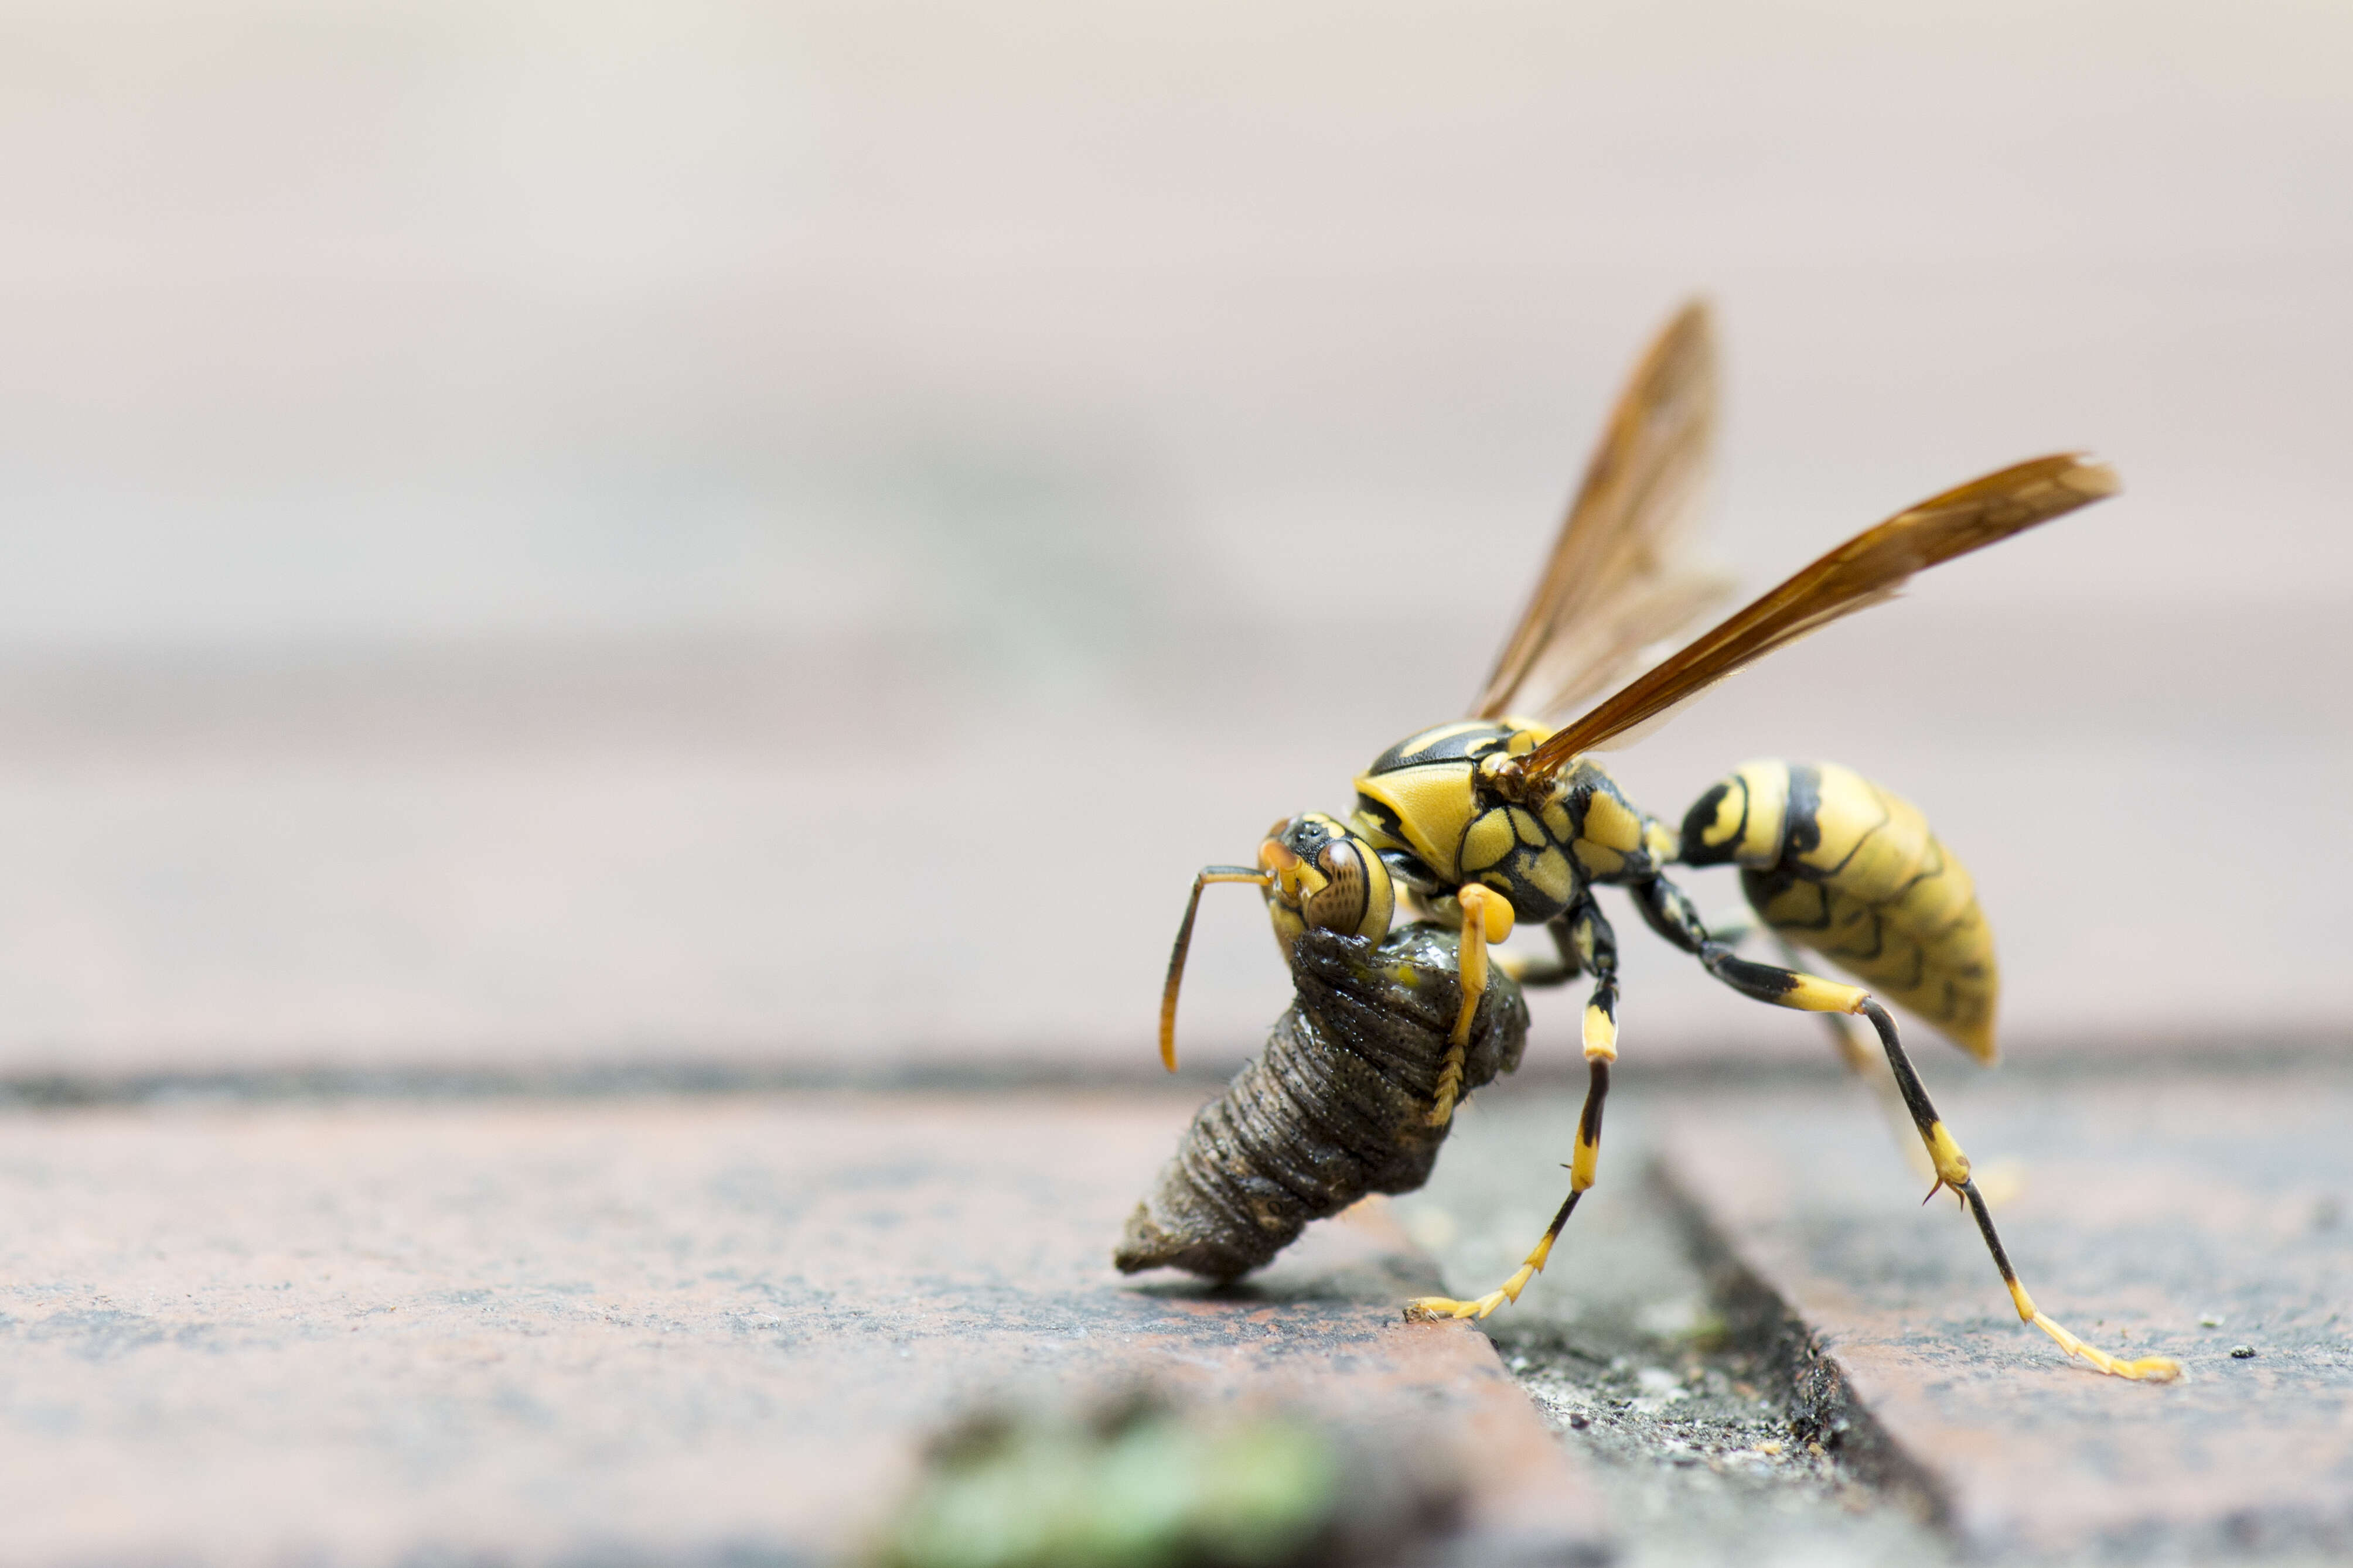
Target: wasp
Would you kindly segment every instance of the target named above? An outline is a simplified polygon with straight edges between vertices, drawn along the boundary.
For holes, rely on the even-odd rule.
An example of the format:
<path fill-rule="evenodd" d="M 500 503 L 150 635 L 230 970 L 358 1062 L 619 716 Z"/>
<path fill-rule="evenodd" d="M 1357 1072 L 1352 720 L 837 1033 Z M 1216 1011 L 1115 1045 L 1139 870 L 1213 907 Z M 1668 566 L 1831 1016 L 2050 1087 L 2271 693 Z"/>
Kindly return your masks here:
<path fill-rule="evenodd" d="M 1409 1319 L 1483 1318 L 1518 1297 L 1543 1267 L 1598 1169 L 1604 1104 L 1618 1048 L 1618 942 L 1596 890 L 1621 889 L 1644 923 L 1720 982 L 1757 1002 L 1868 1023 L 1936 1177 L 1971 1215 L 2021 1319 L 2104 1373 L 2155 1382 L 2179 1375 L 2168 1358 L 2120 1359 L 2089 1344 L 2038 1310 L 2009 1261 L 1962 1147 L 1939 1116 L 1904 1047 L 1890 1004 L 1944 1035 L 1982 1064 L 1994 1061 L 1999 973 L 1990 932 L 1966 868 L 1909 803 L 1851 770 L 1826 763 L 1751 762 L 1713 785 L 1676 821 L 1654 817 L 1627 799 L 1595 754 L 1629 742 L 1730 674 L 1839 619 L 1892 596 L 1910 576 L 2116 494 L 2115 470 L 2080 452 L 2042 457 L 1992 472 L 1911 506 L 1849 540 L 1658 660 L 1648 660 L 1717 602 L 1722 584 L 1694 562 L 1686 542 L 1716 423 L 1717 359 L 1709 310 L 1692 302 L 1651 343 L 1620 396 L 1530 598 L 1468 715 L 1401 739 L 1356 778 L 1355 807 L 1345 819 L 1310 811 L 1274 824 L 1251 866 L 1208 866 L 1197 876 L 1170 961 L 1159 1019 L 1162 1059 L 1173 1071 L 1177 992 L 1203 888 L 1217 882 L 1255 883 L 1295 973 L 1302 943 L 1337 936 L 1361 947 L 1385 940 L 1401 903 L 1452 931 L 1458 998 L 1421 1118 L 1442 1130 L 1463 1093 L 1481 1001 L 1494 984 L 1488 948 L 1525 925 L 1546 929 L 1559 960 L 1520 973 L 1528 986 L 1589 979 L 1580 1033 L 1589 1076 L 1563 1203 L 1518 1271 L 1484 1297 L 1413 1299 Z M 1783 941 L 1789 967 L 1739 957 L 1731 931 L 1710 931 L 1670 868 L 1734 865 L 1757 921 Z M 1799 969 L 1793 943 L 1864 984 L 1848 984 Z"/>

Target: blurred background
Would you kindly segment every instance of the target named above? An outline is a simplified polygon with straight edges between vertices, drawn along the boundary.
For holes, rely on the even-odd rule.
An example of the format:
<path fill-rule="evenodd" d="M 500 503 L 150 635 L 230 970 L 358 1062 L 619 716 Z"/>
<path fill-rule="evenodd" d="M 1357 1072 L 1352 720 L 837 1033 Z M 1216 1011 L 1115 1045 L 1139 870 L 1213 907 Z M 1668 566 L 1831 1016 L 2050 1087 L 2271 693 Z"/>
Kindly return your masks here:
<path fill-rule="evenodd" d="M 1840 759 L 1914 798 L 1975 870 L 2003 947 L 2012 1058 L 2123 1049 L 2261 1050 L 2342 1035 L 2353 594 L 2353 12 L 2339 5 L 171 5 L 9 1 L 0 25 L 0 1073 L 715 1063 L 857 1075 L 974 1065 L 1148 1068 L 1159 975 L 1192 871 L 1249 855 L 1271 818 L 1349 804 L 1351 774 L 1398 736 L 1460 710 L 1518 607 L 1619 379 L 1664 313 L 1694 290 L 1719 305 L 1730 372 L 1712 540 L 1751 590 L 1904 503 L 2014 458 L 2089 446 L 2120 466 L 2126 496 L 1975 559 L 1749 674 L 1617 762 L 1630 792 L 1672 816 L 1733 763 L 1768 753 Z M 1816 1035 L 1715 988 L 1626 921 L 1628 1059 L 1816 1058 Z M 1237 1060 L 1288 997 L 1253 895 L 1208 903 L 1182 1026 L 1194 1062 Z M 1538 1004 L 1535 1056 L 1570 1055 L 1576 1004 Z M 1721 873 L 1693 879 L 1706 907 L 1737 898 Z"/>

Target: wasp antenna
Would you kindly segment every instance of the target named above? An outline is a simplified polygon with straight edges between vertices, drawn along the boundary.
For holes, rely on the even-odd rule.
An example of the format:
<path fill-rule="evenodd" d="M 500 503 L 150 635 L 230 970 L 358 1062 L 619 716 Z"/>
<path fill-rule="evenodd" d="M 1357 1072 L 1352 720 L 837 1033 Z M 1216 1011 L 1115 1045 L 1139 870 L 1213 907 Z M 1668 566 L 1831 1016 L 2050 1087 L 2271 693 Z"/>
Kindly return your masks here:
<path fill-rule="evenodd" d="M 1178 994 L 1203 887 L 1213 882 L 1250 882 L 1265 888 L 1272 880 L 1267 873 L 1246 868 L 1225 866 L 1205 867 L 1196 879 L 1172 952 L 1161 1005 L 1159 1033 L 1160 1054 L 1165 1068 L 1173 1074 L 1176 1069 L 1175 1026 Z"/>

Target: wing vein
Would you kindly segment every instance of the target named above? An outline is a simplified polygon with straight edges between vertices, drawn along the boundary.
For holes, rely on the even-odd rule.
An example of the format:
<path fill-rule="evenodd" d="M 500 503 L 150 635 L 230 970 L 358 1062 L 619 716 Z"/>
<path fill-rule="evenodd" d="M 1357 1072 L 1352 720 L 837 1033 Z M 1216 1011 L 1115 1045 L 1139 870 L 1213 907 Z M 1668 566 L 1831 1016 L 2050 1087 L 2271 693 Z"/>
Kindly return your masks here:
<path fill-rule="evenodd" d="M 1471 712 L 1474 718 L 1554 717 L 1625 677 L 1650 647 L 1675 635 L 1723 595 L 1724 582 L 1689 561 L 1684 540 L 1704 487 L 1716 426 L 1717 376 L 1714 326 L 1707 305 L 1695 300 L 1680 310 L 1651 343 L 1620 395 L 1532 595 Z"/>
<path fill-rule="evenodd" d="M 1729 674 L 1840 618 L 1892 596 L 1912 574 L 1993 543 L 2116 492 L 2120 485 L 2113 469 L 2082 454 L 2058 454 L 2013 465 L 1925 500 L 1849 540 L 1707 631 L 1551 736 L 1526 758 L 1525 774 L 1534 780 L 1556 772 L 1576 755 L 1653 725 Z"/>

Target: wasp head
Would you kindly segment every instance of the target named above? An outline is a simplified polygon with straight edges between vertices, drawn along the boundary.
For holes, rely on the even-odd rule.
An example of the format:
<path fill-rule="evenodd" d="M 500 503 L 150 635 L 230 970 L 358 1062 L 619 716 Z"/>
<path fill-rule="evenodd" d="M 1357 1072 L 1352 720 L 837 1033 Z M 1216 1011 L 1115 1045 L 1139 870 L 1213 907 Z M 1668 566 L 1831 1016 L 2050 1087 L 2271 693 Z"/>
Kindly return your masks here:
<path fill-rule="evenodd" d="M 1387 934 L 1395 911 L 1395 893 L 1388 870 L 1371 846 L 1339 819 L 1311 811 L 1275 824 L 1260 847 L 1259 863 L 1270 879 L 1266 893 L 1278 937 L 1287 952 L 1303 931 L 1310 927 L 1377 940 Z"/>

